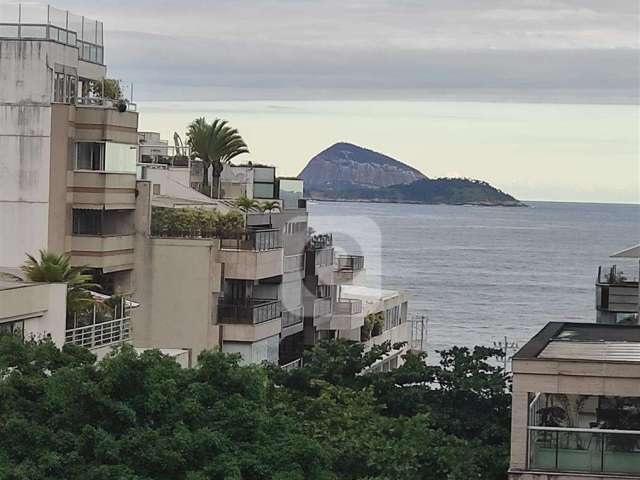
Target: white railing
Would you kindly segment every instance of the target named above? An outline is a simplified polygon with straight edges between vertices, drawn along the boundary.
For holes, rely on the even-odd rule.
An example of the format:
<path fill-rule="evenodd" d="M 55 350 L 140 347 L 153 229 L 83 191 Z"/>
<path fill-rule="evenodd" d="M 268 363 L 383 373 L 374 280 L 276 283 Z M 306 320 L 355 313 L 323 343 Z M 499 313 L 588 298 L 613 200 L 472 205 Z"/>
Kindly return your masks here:
<path fill-rule="evenodd" d="M 126 341 L 130 338 L 130 316 L 109 321 L 71 329 L 67 329 L 65 335 L 65 343 L 72 344 L 90 349 L 122 343 Z"/>
<path fill-rule="evenodd" d="M 280 367 L 284 370 L 289 371 L 302 367 L 302 359 L 300 358 L 293 361 L 283 365 Z"/>

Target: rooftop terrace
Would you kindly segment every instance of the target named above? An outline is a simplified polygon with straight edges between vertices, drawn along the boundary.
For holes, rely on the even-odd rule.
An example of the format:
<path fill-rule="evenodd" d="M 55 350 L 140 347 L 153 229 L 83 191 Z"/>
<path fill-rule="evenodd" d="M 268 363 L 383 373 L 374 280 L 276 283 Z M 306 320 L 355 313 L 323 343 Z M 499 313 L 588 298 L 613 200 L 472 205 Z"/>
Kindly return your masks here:
<path fill-rule="evenodd" d="M 0 39 L 47 40 L 78 48 L 80 60 L 103 65 L 104 61 L 103 25 L 99 21 L 76 15 L 66 10 L 61 10 L 48 5 L 32 3 L 0 3 Z"/>

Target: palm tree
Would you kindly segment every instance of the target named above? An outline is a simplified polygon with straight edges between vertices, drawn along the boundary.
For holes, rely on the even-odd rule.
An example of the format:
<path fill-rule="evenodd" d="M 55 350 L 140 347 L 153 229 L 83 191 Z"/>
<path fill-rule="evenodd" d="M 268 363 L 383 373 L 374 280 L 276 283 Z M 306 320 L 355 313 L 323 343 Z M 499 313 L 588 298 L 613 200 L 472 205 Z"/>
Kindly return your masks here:
<path fill-rule="evenodd" d="M 235 202 L 236 207 L 241 210 L 244 214 L 245 226 L 246 227 L 248 220 L 248 212 L 253 208 L 259 208 L 259 203 L 255 200 L 249 198 L 245 196 L 240 196 L 242 197 L 237 198 Z"/>
<path fill-rule="evenodd" d="M 231 128 L 226 120 L 216 119 L 209 125 L 205 118 L 201 117 L 196 119 L 189 125 L 187 133 L 187 142 L 193 154 L 203 161 L 203 187 L 208 186 L 208 177 L 209 167 L 213 165 L 212 179 L 213 179 L 212 191 L 215 186 L 215 198 L 219 196 L 218 180 L 223 168 L 223 164 L 228 164 L 236 156 L 249 152 L 246 144 L 240 135 L 237 129 Z"/>
<path fill-rule="evenodd" d="M 27 259 L 21 268 L 25 279 L 33 282 L 54 283 L 67 283 L 67 314 L 73 314 L 84 310 L 94 302 L 89 289 L 96 289 L 101 287 L 98 284 L 92 283 L 92 276 L 81 273 L 87 267 L 72 267 L 70 261 L 70 256 L 67 254 L 57 255 L 40 249 L 39 254 L 40 258 L 37 259 L 31 255 L 27 254 Z"/>
<path fill-rule="evenodd" d="M 280 204 L 276 201 L 265 201 L 258 206 L 263 213 L 269 213 L 269 222 L 271 226 L 272 220 L 271 222 L 272 218 L 271 215 L 272 211 L 280 211 L 281 209 Z"/>

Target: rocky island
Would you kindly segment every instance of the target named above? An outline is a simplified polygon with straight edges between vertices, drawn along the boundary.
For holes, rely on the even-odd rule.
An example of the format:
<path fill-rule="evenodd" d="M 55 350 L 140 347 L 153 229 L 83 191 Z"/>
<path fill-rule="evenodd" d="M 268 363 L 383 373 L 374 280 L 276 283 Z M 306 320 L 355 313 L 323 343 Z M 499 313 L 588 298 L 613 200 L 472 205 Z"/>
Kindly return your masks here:
<path fill-rule="evenodd" d="M 525 206 L 519 200 L 483 181 L 463 178 L 429 178 L 418 170 L 402 162 L 383 154 L 349 143 L 340 142 L 333 145 L 312 158 L 298 176 L 305 181 L 305 194 L 308 198 L 322 200 L 412 203 L 499 206 Z"/>

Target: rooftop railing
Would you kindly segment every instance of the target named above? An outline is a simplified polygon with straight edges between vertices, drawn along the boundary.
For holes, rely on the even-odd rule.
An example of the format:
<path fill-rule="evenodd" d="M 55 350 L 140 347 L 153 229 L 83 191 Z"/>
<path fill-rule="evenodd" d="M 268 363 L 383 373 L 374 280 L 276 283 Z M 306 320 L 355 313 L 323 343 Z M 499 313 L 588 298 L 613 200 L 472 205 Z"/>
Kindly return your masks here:
<path fill-rule="evenodd" d="M 53 41 L 79 49 L 79 59 L 98 64 L 104 64 L 103 23 L 46 5 L 27 3 L 18 3 L 16 4 L 0 4 L 0 38 L 46 40 Z"/>
<path fill-rule="evenodd" d="M 609 266 L 598 266 L 597 283 L 613 285 L 638 285 L 638 273 L 636 272 L 630 274 L 619 269 L 617 265 L 613 265 Z"/>
<path fill-rule="evenodd" d="M 274 299 L 254 299 L 240 303 L 226 302 L 222 299 L 218 306 L 218 319 L 220 323 L 260 324 L 280 317 L 282 313 L 280 300 Z"/>
<path fill-rule="evenodd" d="M 162 165 L 176 167 L 189 167 L 190 163 L 189 152 L 189 147 L 175 147 L 161 144 L 155 145 L 145 144 L 141 144 L 139 148 L 139 163 L 146 164 Z"/>

